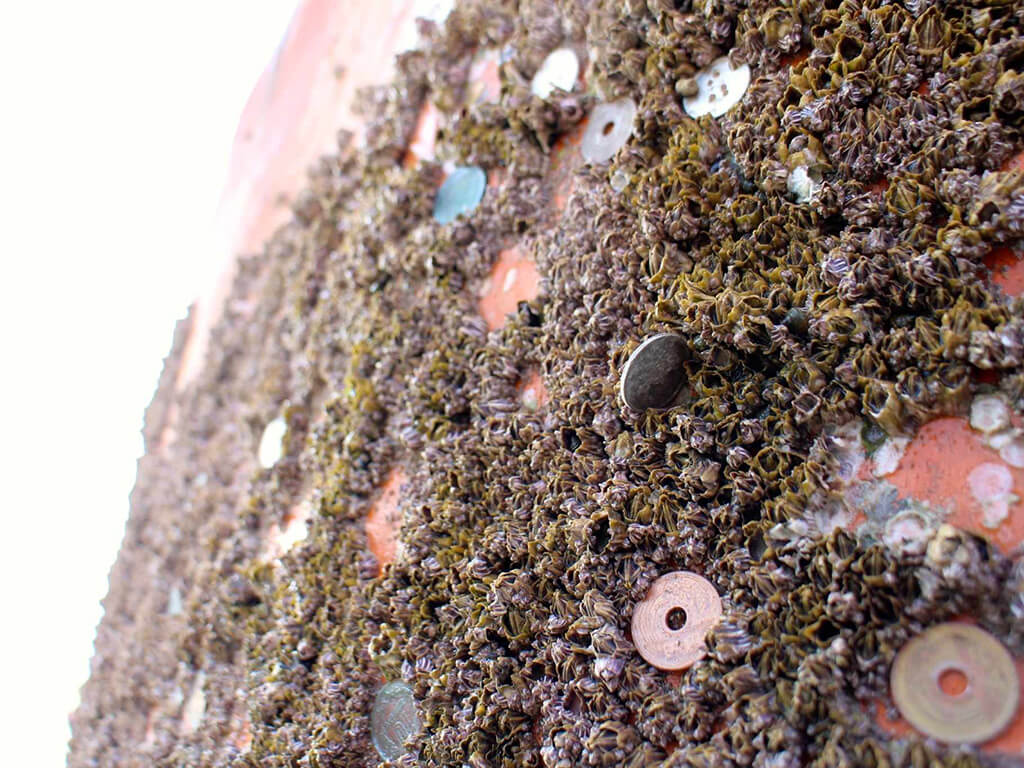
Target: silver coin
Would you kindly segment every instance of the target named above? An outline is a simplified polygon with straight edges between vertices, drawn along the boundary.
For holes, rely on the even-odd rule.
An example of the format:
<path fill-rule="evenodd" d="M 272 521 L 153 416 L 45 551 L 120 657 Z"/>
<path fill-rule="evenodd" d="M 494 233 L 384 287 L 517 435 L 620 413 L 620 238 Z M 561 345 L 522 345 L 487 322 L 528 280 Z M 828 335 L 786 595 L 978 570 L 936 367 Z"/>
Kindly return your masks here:
<path fill-rule="evenodd" d="M 381 757 L 386 760 L 394 760 L 405 754 L 404 742 L 419 731 L 421 726 L 411 688 L 403 681 L 394 681 L 382 687 L 378 692 L 370 716 L 372 742 Z"/>
<path fill-rule="evenodd" d="M 646 340 L 632 353 L 623 370 L 620 382 L 620 392 L 623 402 L 634 410 L 662 409 L 674 405 L 685 384 L 684 364 L 689 357 L 689 351 L 683 339 L 679 335 L 665 333 L 654 336 Z"/>
<path fill-rule="evenodd" d="M 591 163 L 601 163 L 611 159 L 628 140 L 633 133 L 633 123 L 637 108 L 636 103 L 629 97 L 614 102 L 597 105 L 591 113 L 581 141 L 580 152 L 585 161 Z"/>
<path fill-rule="evenodd" d="M 480 202 L 485 192 L 487 179 L 485 171 L 478 166 L 457 167 L 444 181 L 438 191 L 434 206 L 434 218 L 438 223 L 447 224 L 459 216 L 475 209 Z"/>
<path fill-rule="evenodd" d="M 531 92 L 540 98 L 545 99 L 556 89 L 568 92 L 572 90 L 578 77 L 579 67 L 579 62 L 574 50 L 567 48 L 559 48 L 549 54 L 531 81 Z"/>

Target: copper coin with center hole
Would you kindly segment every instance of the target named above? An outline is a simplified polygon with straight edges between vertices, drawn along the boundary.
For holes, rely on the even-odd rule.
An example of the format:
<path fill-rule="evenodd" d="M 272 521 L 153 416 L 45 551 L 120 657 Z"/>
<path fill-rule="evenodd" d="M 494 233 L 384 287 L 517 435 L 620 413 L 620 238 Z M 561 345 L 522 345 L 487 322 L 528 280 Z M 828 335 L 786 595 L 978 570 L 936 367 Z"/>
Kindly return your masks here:
<path fill-rule="evenodd" d="M 721 600 L 714 586 L 704 578 L 692 572 L 678 571 L 663 575 L 652 584 L 646 599 L 636 605 L 631 622 L 632 640 L 643 658 L 657 668 L 668 671 L 676 671 L 686 669 L 706 654 L 704 638 L 722 614 Z"/>
<path fill-rule="evenodd" d="M 999 734 L 1012 720 L 1017 710 L 1020 686 L 1013 660 L 1006 648 L 990 634 L 975 626 L 961 623 L 944 623 L 932 627 L 909 641 L 898 653 L 891 669 L 890 682 L 893 698 L 902 716 L 920 732 L 946 743 L 981 743 Z M 961 693 L 951 694 L 943 690 L 940 679 L 946 672 L 960 672 L 966 679 L 966 687 Z"/>

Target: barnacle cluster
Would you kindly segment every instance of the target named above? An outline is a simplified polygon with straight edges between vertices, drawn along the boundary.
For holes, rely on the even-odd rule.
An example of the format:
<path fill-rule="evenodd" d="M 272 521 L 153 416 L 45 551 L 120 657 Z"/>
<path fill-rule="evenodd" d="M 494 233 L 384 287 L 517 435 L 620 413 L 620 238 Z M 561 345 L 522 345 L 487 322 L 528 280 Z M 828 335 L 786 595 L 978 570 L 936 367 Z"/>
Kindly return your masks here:
<path fill-rule="evenodd" d="M 890 663 L 905 640 L 932 623 L 966 611 L 1017 655 L 1024 653 L 1022 553 L 1001 554 L 981 537 L 919 516 L 918 541 L 876 504 L 867 534 L 835 528 L 829 513 L 848 489 L 840 444 L 852 434 L 880 444 L 944 414 L 966 415 L 972 396 L 988 388 L 1015 411 L 1024 407 L 1024 303 L 995 289 L 982 260 L 995 245 L 1019 246 L 1024 233 L 1023 172 L 1004 168 L 1021 146 L 1024 123 L 1024 7 L 1013 2 L 623 0 L 466 0 L 419 50 L 402 55 L 396 84 L 364 95 L 368 146 L 357 151 L 342 135 L 338 155 L 320 162 L 290 224 L 242 271 L 235 295 L 259 297 L 251 317 L 230 309 L 189 418 L 198 426 L 184 460 L 188 477 L 215 472 L 219 481 L 163 491 L 190 500 L 209 565 L 191 578 L 179 659 L 182 681 L 204 672 L 209 714 L 195 737 L 158 741 L 152 748 L 158 765 L 312 766 L 377 765 L 368 729 L 375 693 L 388 680 L 409 683 L 423 726 L 394 765 L 515 766 L 974 766 L 991 759 L 975 749 L 885 735 L 862 702 L 886 698 Z M 676 679 L 644 662 L 630 641 L 629 616 L 657 577 L 675 569 L 701 573 L 720 593 L 725 614 L 707 637 L 708 654 Z M 441 167 L 431 161 L 407 170 L 398 161 L 427 95 L 448 117 L 438 159 L 503 172 L 476 209 L 442 225 L 431 217 Z M 631 139 L 606 164 L 579 166 L 565 212 L 551 207 L 551 146 L 597 103 L 629 98 L 637 104 Z M 633 411 L 618 399 L 619 373 L 642 340 L 659 332 L 686 339 L 685 397 L 666 410 Z M 541 294 L 489 334 L 473 299 L 499 249 L 513 242 L 532 256 L 542 277 Z M 400 553 L 379 577 L 361 525 L 376 489 L 399 464 L 406 471 Z M 721 56 L 750 67 L 751 81 L 741 102 L 721 117 L 687 115 L 681 104 L 697 73 Z M 271 469 L 239 480 L 241 461 L 211 467 L 212 456 L 242 452 L 244 425 L 255 435 L 284 405 L 286 455 Z M 308 538 L 273 566 L 258 558 L 260 535 L 311 486 L 314 509 Z M 561 46 L 585 53 L 585 88 L 538 98 L 529 83 L 546 56 Z M 472 56 L 486 47 L 505 50 L 500 101 L 466 104 Z M 516 384 L 533 368 L 540 369 L 551 400 L 535 411 L 518 406 Z M 252 745 L 242 750 L 227 738 L 242 706 L 251 722 Z M 814 196 L 793 195 L 796 170 L 815 179 Z M 225 488 L 247 499 L 238 511 Z"/>

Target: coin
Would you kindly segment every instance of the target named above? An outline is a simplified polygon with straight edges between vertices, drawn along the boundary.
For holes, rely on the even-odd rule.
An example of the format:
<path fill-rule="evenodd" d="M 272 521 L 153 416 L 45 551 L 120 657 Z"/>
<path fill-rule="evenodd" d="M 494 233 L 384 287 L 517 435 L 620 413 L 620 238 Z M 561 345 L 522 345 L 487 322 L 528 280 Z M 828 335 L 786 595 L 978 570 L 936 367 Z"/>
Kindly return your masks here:
<path fill-rule="evenodd" d="M 602 163 L 611 159 L 628 140 L 632 134 L 634 117 L 637 110 L 636 103 L 629 97 L 614 102 L 599 104 L 591 111 L 580 145 L 580 152 L 585 161 L 591 163 Z"/>
<path fill-rule="evenodd" d="M 673 405 L 685 382 L 683 364 L 689 356 L 688 349 L 682 337 L 672 334 L 659 334 L 646 340 L 632 353 L 623 370 L 620 383 L 620 392 L 623 402 L 633 410 L 659 409 L 669 407 Z"/>
<path fill-rule="evenodd" d="M 483 196 L 486 185 L 486 173 L 477 166 L 456 167 L 446 178 L 439 189 L 435 201 L 433 213 L 435 220 L 442 224 L 451 223 L 457 216 L 471 211 L 476 208 Z"/>
<path fill-rule="evenodd" d="M 1012 720 L 1018 707 L 1020 686 L 1012 657 L 1004 646 L 990 634 L 976 626 L 956 622 L 936 625 L 910 640 L 897 654 L 891 669 L 890 682 L 893 698 L 902 716 L 922 733 L 946 743 L 981 743 L 999 734 Z M 966 681 L 965 689 L 956 693 L 947 692 L 942 685 L 943 675 L 959 673 Z"/>
<path fill-rule="evenodd" d="M 721 117 L 733 106 L 740 102 L 750 83 L 751 77 L 751 69 L 746 63 L 734 68 L 728 57 L 724 56 L 711 62 L 707 67 L 696 74 L 697 93 L 683 98 L 683 108 L 692 118 L 707 114 L 713 117 Z"/>
<path fill-rule="evenodd" d="M 551 52 L 538 69 L 531 82 L 531 92 L 540 98 L 545 99 L 556 89 L 568 92 L 573 90 L 579 71 L 579 62 L 574 50 L 567 48 L 560 48 Z"/>
<path fill-rule="evenodd" d="M 420 722 L 411 688 L 403 681 L 394 681 L 385 685 L 378 692 L 371 713 L 371 739 L 382 759 L 393 760 L 405 755 L 404 741 L 420 730 Z"/>
<path fill-rule="evenodd" d="M 704 578 L 692 572 L 677 571 L 663 575 L 652 584 L 646 599 L 635 606 L 631 624 L 632 641 L 643 658 L 657 668 L 668 671 L 676 671 L 686 669 L 706 654 L 704 638 L 722 614 L 721 600 L 714 586 Z"/>

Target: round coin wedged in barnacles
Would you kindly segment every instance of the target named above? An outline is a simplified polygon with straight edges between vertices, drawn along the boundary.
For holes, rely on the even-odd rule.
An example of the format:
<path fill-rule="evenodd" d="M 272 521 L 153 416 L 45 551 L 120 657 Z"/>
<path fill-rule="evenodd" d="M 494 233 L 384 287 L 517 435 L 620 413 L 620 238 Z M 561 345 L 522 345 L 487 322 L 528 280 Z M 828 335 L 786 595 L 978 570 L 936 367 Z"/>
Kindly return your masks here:
<path fill-rule="evenodd" d="M 642 657 L 657 668 L 669 671 L 684 670 L 706 654 L 704 637 L 721 616 L 722 610 L 721 600 L 714 586 L 696 573 L 677 571 L 663 575 L 652 584 L 646 598 L 635 606 L 631 622 L 631 636 Z"/>
<path fill-rule="evenodd" d="M 620 376 L 620 396 L 627 406 L 638 411 L 667 408 L 672 406 L 686 385 L 685 371 L 683 366 L 690 356 L 686 343 L 679 335 L 665 333 L 656 335 L 646 340 L 631 354 Z"/>
<path fill-rule="evenodd" d="M 555 89 L 568 92 L 573 90 L 579 73 L 579 60 L 572 48 L 560 48 L 551 52 L 545 59 L 531 81 L 530 88 L 532 93 L 542 99 L 548 98 Z"/>
<path fill-rule="evenodd" d="M 751 73 L 749 65 L 743 64 L 735 67 L 728 57 L 724 56 L 713 61 L 706 67 L 694 75 L 695 87 L 684 88 L 683 107 L 692 118 L 706 115 L 719 118 L 741 101 L 750 83 Z"/>
<path fill-rule="evenodd" d="M 396 760 L 406 753 L 404 742 L 420 730 L 420 722 L 412 692 L 408 685 L 401 681 L 392 681 L 381 688 L 376 696 L 370 718 L 371 733 L 374 746 L 384 760 Z"/>
<path fill-rule="evenodd" d="M 921 731 L 938 740 L 949 743 L 980 743 L 998 735 L 1014 717 L 1019 703 L 1020 685 L 1012 657 L 994 637 L 976 626 L 960 623 L 947 623 L 934 626 L 912 639 L 900 651 L 892 665 L 891 682 L 893 699 L 905 719 Z"/>
<path fill-rule="evenodd" d="M 455 168 L 443 182 L 436 195 L 433 213 L 435 220 L 441 224 L 448 224 L 464 213 L 470 212 L 478 206 L 486 188 L 487 177 L 483 169 L 475 166 Z"/>
<path fill-rule="evenodd" d="M 613 102 L 596 105 L 590 113 L 580 146 L 580 154 L 586 162 L 597 164 L 611 160 L 632 135 L 634 118 L 637 110 L 637 104 L 629 97 Z"/>

